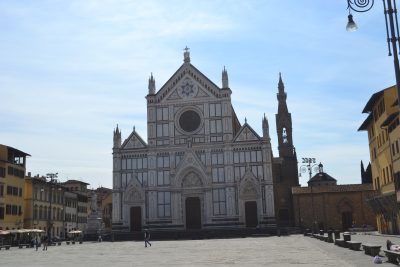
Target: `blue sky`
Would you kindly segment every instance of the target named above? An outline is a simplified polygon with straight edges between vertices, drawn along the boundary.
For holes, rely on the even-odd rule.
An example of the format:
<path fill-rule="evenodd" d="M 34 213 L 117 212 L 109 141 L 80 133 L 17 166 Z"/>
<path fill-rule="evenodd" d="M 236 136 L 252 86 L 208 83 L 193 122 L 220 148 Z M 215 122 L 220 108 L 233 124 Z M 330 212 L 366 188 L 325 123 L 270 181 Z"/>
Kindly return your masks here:
<path fill-rule="evenodd" d="M 324 170 L 342 183 L 360 183 L 360 161 L 369 162 L 369 156 L 366 132 L 356 132 L 366 115 L 360 113 L 371 94 L 395 83 L 392 57 L 388 57 L 382 2 L 377 1 L 370 12 L 353 14 L 359 30 L 352 33 L 345 32 L 348 14 L 346 0 L 334 1 L 277 1 L 133 1 L 122 0 L 20 1 L 2 0 L 0 6 L 0 143 L 20 149 L 32 155 L 27 161 L 27 170 L 35 174 L 58 172 L 60 180 L 75 179 L 86 181 L 94 188 L 100 186 L 112 187 L 112 132 L 118 122 L 123 138 L 127 138 L 133 127 L 146 139 L 146 108 L 147 80 L 152 71 L 158 90 L 183 62 L 183 47 L 188 46 L 191 52 L 191 63 L 217 84 L 221 86 L 221 70 L 226 66 L 232 91 L 232 103 L 242 124 L 246 116 L 250 125 L 261 135 L 261 122 L 264 112 L 269 120 L 274 156 L 277 156 L 277 138 L 275 130 L 276 97 L 279 72 L 281 72 L 288 96 L 287 101 L 293 122 L 293 137 L 299 160 L 303 157 L 315 157 L 324 164 Z M 304 173 L 299 180 L 304 186 L 308 178 Z"/>

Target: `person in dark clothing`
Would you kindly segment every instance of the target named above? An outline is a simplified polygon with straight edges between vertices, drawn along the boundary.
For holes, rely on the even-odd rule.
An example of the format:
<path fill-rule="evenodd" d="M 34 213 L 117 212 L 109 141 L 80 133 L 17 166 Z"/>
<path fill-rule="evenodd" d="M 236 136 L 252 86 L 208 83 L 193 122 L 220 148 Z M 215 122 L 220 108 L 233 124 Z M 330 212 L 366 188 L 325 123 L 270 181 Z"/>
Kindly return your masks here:
<path fill-rule="evenodd" d="M 149 242 L 150 238 L 150 234 L 146 228 L 144 234 L 144 235 L 145 246 L 146 248 L 148 243 L 151 247 L 151 243 Z"/>
<path fill-rule="evenodd" d="M 46 250 L 47 252 L 48 242 L 49 240 L 47 236 L 46 235 L 43 239 L 43 243 L 42 241 L 43 246 L 43 250 Z"/>
<path fill-rule="evenodd" d="M 39 245 L 40 245 L 38 236 L 36 236 L 34 240 L 34 244 L 37 252 Z"/>

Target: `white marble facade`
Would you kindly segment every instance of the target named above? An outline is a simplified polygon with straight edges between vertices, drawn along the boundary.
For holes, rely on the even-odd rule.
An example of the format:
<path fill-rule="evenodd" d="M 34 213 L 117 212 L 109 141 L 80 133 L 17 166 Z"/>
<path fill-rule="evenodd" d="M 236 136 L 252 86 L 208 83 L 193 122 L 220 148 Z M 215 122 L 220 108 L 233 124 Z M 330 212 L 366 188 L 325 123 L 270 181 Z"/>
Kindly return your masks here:
<path fill-rule="evenodd" d="M 260 137 L 247 122 L 241 125 L 232 106 L 227 72 L 224 67 L 222 74 L 222 88 L 218 87 L 190 63 L 190 55 L 188 49 L 184 53 L 184 63 L 157 92 L 152 74 L 150 78 L 147 98 L 147 142 L 143 140 L 135 130 L 122 143 L 120 129 L 116 128 L 114 132 L 113 163 L 113 211 L 112 218 L 114 231 L 138 231 L 144 228 L 166 230 L 208 229 L 217 228 L 269 227 L 275 224 L 272 166 L 272 153 L 267 118 L 262 119 L 263 133 Z"/>

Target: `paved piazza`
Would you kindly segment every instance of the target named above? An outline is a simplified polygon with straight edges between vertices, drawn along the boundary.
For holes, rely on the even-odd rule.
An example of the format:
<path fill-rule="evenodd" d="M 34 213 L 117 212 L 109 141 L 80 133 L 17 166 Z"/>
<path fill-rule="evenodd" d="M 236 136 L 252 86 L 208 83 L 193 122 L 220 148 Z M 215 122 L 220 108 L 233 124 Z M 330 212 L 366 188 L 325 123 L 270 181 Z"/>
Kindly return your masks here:
<path fill-rule="evenodd" d="M 49 247 L 48 251 L 12 248 L 8 251 L 0 250 L 0 266 L 84 266 L 88 267 L 95 266 L 227 266 L 294 266 L 298 265 L 305 266 L 376 266 L 372 261 L 372 257 L 365 255 L 363 251 L 353 251 L 301 235 L 291 235 L 293 236 L 226 239 L 196 240 L 168 241 L 152 241 L 152 247 L 144 248 L 143 242 L 110 242 L 94 243 L 88 242 L 83 244 L 67 245 L 63 242 L 62 246 Z M 352 240 L 359 240 L 366 243 L 384 244 L 388 237 L 363 235 L 352 235 Z M 387 262 L 383 257 L 384 263 L 379 266 L 395 266 Z M 389 237 L 396 243 L 400 243 L 400 238 Z"/>

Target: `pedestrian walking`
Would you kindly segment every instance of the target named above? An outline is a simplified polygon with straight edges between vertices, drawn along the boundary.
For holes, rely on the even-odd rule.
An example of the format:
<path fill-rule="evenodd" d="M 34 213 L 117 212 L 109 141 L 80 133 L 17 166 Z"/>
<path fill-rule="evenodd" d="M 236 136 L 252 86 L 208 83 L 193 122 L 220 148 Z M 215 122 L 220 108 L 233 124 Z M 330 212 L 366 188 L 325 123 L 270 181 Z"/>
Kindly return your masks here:
<path fill-rule="evenodd" d="M 145 247 L 147 248 L 147 244 L 149 244 L 151 247 L 151 243 L 149 242 L 150 238 L 150 234 L 146 228 L 144 234 Z"/>
<path fill-rule="evenodd" d="M 37 235 L 34 240 L 34 244 L 37 252 L 39 245 L 39 240 Z"/>
<path fill-rule="evenodd" d="M 43 251 L 46 250 L 47 252 L 48 242 L 48 238 L 46 235 L 43 239 L 43 243 L 42 241 L 43 247 Z"/>

